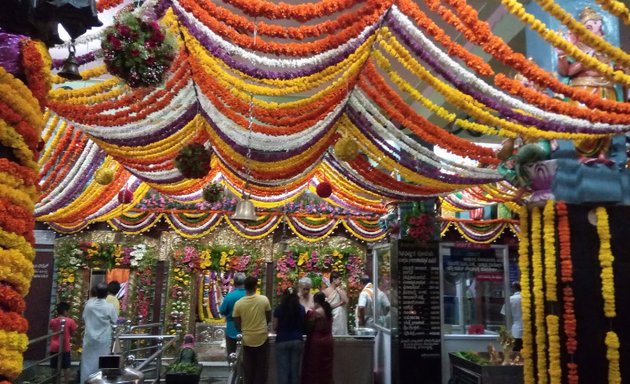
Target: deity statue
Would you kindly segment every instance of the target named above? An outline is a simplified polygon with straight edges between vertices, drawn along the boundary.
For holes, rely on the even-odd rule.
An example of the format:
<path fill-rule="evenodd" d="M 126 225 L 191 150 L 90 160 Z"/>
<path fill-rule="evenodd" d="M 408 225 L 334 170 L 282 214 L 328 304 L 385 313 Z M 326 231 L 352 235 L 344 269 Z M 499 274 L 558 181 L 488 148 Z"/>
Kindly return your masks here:
<path fill-rule="evenodd" d="M 594 95 L 606 99 L 617 100 L 617 94 L 613 82 L 595 70 L 587 68 L 580 62 L 569 56 L 564 52 L 558 52 L 558 74 L 569 78 L 569 84 L 574 87 L 585 90 Z M 575 147 L 580 157 L 581 162 L 585 164 L 600 163 L 610 166 L 615 163 L 607 157 L 611 144 L 611 138 L 599 138 L 575 141 Z M 584 7 L 579 16 L 580 21 L 589 31 L 598 36 L 604 37 L 603 17 L 590 7 Z M 580 41 L 577 36 L 569 33 L 568 40 L 585 53 L 605 63 L 613 64 L 607 56 L 599 52 Z"/>

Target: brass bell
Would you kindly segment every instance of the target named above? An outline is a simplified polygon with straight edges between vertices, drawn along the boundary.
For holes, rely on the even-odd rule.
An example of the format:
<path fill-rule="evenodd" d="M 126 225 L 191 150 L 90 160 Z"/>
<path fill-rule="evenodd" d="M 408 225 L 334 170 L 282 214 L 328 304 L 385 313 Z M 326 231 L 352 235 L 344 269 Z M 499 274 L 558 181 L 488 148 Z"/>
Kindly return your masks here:
<path fill-rule="evenodd" d="M 257 218 L 254 205 L 250 200 L 248 196 L 244 196 L 244 198 L 237 203 L 236 207 L 235 212 L 231 217 L 232 220 L 247 221 L 253 221 L 257 220 Z"/>
<path fill-rule="evenodd" d="M 62 69 L 58 73 L 58 75 L 69 80 L 82 80 L 82 77 L 79 71 L 79 65 L 76 59 L 75 55 L 76 49 L 75 51 L 74 40 L 69 47 L 69 56 L 64 62 Z"/>

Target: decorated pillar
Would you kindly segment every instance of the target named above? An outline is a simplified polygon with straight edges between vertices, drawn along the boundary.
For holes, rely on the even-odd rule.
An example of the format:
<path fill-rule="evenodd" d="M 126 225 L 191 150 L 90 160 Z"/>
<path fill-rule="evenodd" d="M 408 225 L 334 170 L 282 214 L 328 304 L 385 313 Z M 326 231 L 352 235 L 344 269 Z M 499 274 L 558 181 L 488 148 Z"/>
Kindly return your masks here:
<path fill-rule="evenodd" d="M 544 207 L 524 208 L 521 213 L 521 236 L 519 265 L 521 272 L 523 323 L 523 350 L 525 383 L 620 383 L 623 377 L 630 377 L 630 329 L 627 325 L 630 320 L 630 307 L 623 304 L 628 301 L 630 289 L 630 255 L 629 250 L 630 206 L 614 207 L 571 205 L 561 202 L 548 201 Z"/>

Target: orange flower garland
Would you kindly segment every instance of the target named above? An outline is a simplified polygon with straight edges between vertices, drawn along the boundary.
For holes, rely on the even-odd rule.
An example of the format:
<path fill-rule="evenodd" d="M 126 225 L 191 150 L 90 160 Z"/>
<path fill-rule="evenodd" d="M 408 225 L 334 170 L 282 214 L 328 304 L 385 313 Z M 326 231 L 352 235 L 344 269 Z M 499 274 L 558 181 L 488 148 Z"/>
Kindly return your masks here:
<path fill-rule="evenodd" d="M 523 317 L 523 348 L 521 352 L 523 357 L 524 371 L 524 383 L 535 383 L 534 371 L 533 350 L 533 338 L 531 309 L 532 301 L 532 287 L 530 265 L 530 255 L 529 251 L 530 241 L 529 221 L 528 208 L 524 206 L 520 208 L 519 257 L 518 262 L 520 273 L 521 295 L 521 305 Z"/>
<path fill-rule="evenodd" d="M 270 1 L 262 0 L 226 0 L 225 2 L 241 10 L 247 15 L 255 17 L 263 17 L 269 19 L 293 19 L 304 22 L 312 19 L 319 18 L 348 9 L 361 2 L 360 0 L 322 0 L 316 3 L 307 3 L 294 5 L 290 4 L 282 3 L 277 4 Z"/>
<path fill-rule="evenodd" d="M 431 36 L 438 42 L 445 47 L 447 52 L 452 55 L 458 57 L 464 61 L 468 67 L 472 69 L 477 73 L 484 76 L 488 76 L 494 74 L 494 72 L 489 64 L 485 62 L 482 58 L 471 53 L 467 49 L 452 41 L 449 35 L 434 22 L 421 10 L 417 4 L 410 0 L 396 0 L 396 4 L 400 10 L 413 20 Z"/>
<path fill-rule="evenodd" d="M 124 2 L 124 0 L 99 0 L 96 4 L 96 8 L 99 13 L 112 8 L 116 7 Z"/>
<path fill-rule="evenodd" d="M 550 73 L 542 69 L 537 65 L 526 58 L 523 54 L 514 52 L 505 41 L 493 34 L 488 24 L 480 20 L 476 10 L 467 4 L 465 0 L 446 0 L 454 9 L 460 20 L 469 28 L 475 31 L 473 42 L 477 44 L 498 60 L 522 73 L 525 77 L 544 88 L 549 88 L 572 99 L 580 102 L 590 107 L 612 112 L 630 114 L 630 104 L 604 99 L 587 91 L 572 87 L 561 82 Z"/>
<path fill-rule="evenodd" d="M 264 21 L 254 22 L 250 21 L 249 19 L 217 5 L 212 2 L 200 2 L 200 6 L 213 18 L 239 31 L 244 31 L 253 34 L 255 30 L 258 35 L 270 36 L 270 37 L 302 40 L 309 37 L 318 37 L 325 34 L 335 34 L 339 29 L 344 29 L 356 24 L 364 28 L 376 22 L 378 18 L 382 13 L 388 2 L 377 0 L 368 0 L 363 2 L 365 5 L 358 9 L 351 12 L 345 13 L 334 19 L 311 25 L 300 25 L 296 27 L 289 27 L 265 23 Z"/>
<path fill-rule="evenodd" d="M 557 99 L 546 94 L 536 91 L 517 80 L 509 78 L 504 74 L 497 74 L 495 77 L 495 84 L 507 92 L 513 95 L 519 96 L 529 103 L 550 111 L 594 122 L 601 122 L 613 124 L 630 124 L 630 116 L 625 114 L 619 114 L 583 107 L 576 104 L 568 103 Z"/>
<path fill-rule="evenodd" d="M 571 256 L 571 236 L 569 223 L 567 205 L 563 202 L 556 203 L 557 221 L 557 226 L 561 272 L 561 282 L 565 284 L 562 289 L 563 295 L 563 311 L 562 315 L 563 321 L 563 327 L 566 340 L 566 350 L 570 360 L 567 364 L 567 382 L 570 384 L 578 384 L 579 380 L 578 371 L 578 365 L 574 363 L 572 357 L 575 353 L 578 345 L 577 338 L 577 323 L 574 308 L 574 304 L 575 300 L 571 284 L 573 281 L 573 270 Z"/>
<path fill-rule="evenodd" d="M 42 110 L 46 107 L 47 94 L 51 88 L 50 63 L 46 63 L 38 46 L 43 43 L 30 39 L 23 39 L 21 43 L 22 63 L 26 77 L 28 86 L 34 96 L 38 101 Z M 48 55 L 47 49 L 44 54 Z"/>
<path fill-rule="evenodd" d="M 215 32 L 230 41 L 244 48 L 272 54 L 290 56 L 311 56 L 334 48 L 359 35 L 364 28 L 360 25 L 355 24 L 337 33 L 325 37 L 319 40 L 299 43 L 294 42 L 288 43 L 279 43 L 271 41 L 266 41 L 258 36 L 255 37 L 242 34 L 236 30 L 210 17 L 206 11 L 194 0 L 180 0 L 180 4 L 184 7 L 186 11 L 191 12 L 196 18 Z M 392 0 L 382 0 L 388 2 Z"/>
<path fill-rule="evenodd" d="M 431 123 L 411 108 L 384 80 L 378 72 L 371 59 L 366 64 L 359 82 L 360 87 L 378 106 L 384 110 L 389 117 L 408 128 L 425 141 L 429 142 L 440 143 L 440 146 L 455 154 L 473 158 L 485 164 L 498 164 L 498 160 L 491 149 L 478 146 L 466 140 L 453 135 Z"/>

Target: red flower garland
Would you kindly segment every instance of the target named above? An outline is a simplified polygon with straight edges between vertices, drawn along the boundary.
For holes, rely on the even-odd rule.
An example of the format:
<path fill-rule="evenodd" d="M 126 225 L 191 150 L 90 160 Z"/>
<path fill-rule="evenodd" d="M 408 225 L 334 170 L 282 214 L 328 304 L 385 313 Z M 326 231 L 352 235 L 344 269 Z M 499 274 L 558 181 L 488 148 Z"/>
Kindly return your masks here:
<path fill-rule="evenodd" d="M 21 42 L 22 63 L 26 76 L 27 84 L 33 95 L 38 101 L 42 110 L 45 108 L 47 100 L 47 95 L 50 89 L 51 85 L 47 78 L 47 74 L 43 70 L 45 64 L 40 52 L 37 47 L 35 41 L 30 39 L 23 39 Z"/>
<path fill-rule="evenodd" d="M 20 314 L 25 311 L 26 305 L 24 299 L 13 287 L 6 283 L 0 281 L 0 309 L 10 312 L 15 312 Z"/>
<path fill-rule="evenodd" d="M 12 332 L 25 333 L 28 331 L 28 323 L 26 319 L 22 316 L 15 312 L 9 312 L 0 310 L 0 329 L 8 332 Z"/>
<path fill-rule="evenodd" d="M 574 303 L 575 299 L 571 285 L 573 278 L 571 252 L 570 228 L 569 224 L 567 207 L 565 203 L 560 202 L 556 204 L 557 218 L 557 226 L 559 242 L 559 251 L 561 271 L 561 280 L 565 285 L 563 288 L 563 326 L 566 339 L 566 350 L 569 355 L 575 354 L 578 345 L 577 338 L 577 325 L 574 308 Z M 567 363 L 567 376 L 569 384 L 577 384 L 579 380 L 577 364 L 573 363 L 571 358 L 569 363 Z"/>

